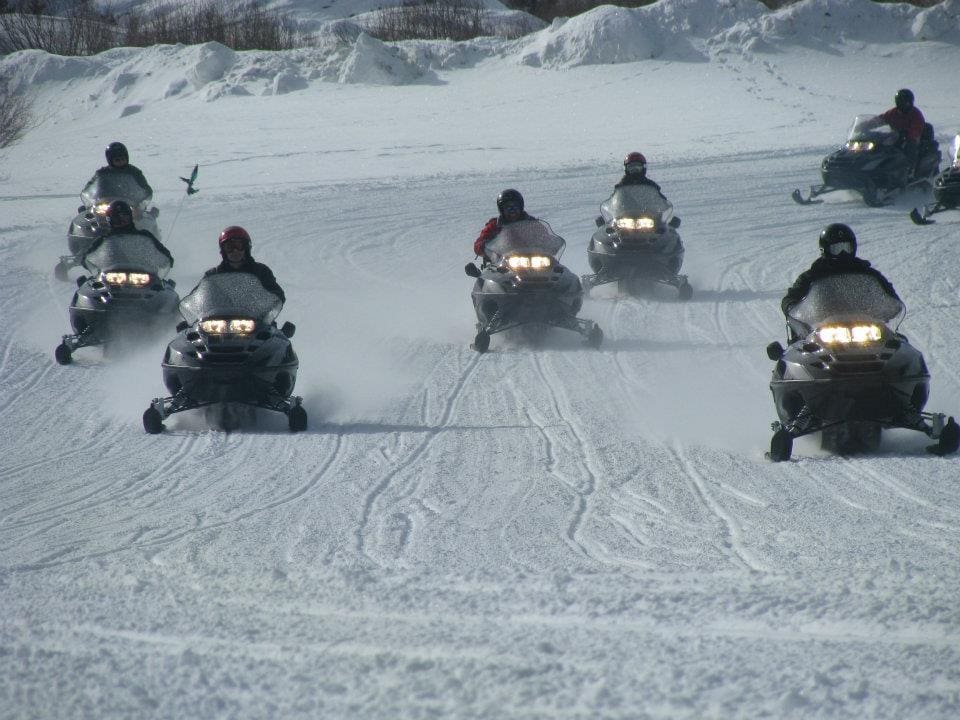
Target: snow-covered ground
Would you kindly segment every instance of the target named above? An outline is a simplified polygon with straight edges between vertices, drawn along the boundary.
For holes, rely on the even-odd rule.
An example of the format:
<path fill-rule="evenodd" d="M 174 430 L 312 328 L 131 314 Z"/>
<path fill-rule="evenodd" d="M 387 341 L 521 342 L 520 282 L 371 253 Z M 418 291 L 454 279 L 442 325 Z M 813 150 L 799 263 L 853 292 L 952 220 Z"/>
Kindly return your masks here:
<path fill-rule="evenodd" d="M 939 214 L 935 226 L 914 227 L 906 213 L 929 197 L 918 193 L 878 210 L 845 193 L 808 208 L 790 202 L 789 190 L 819 181 L 819 159 L 841 141 L 854 115 L 888 108 L 897 87 L 910 86 L 944 148 L 959 130 L 960 0 L 926 10 L 854 0 L 808 0 L 773 14 L 754 1 L 665 0 L 637 11 L 604 7 L 519 40 L 385 45 L 361 35 L 354 44 L 280 53 L 234 53 L 216 45 L 117 50 L 87 59 L 23 53 L 0 60 L 33 95 L 38 124 L 0 156 L 0 718 L 957 718 L 960 714 L 960 481 L 958 460 L 925 454 L 926 437 L 905 431 L 888 432 L 877 455 L 838 458 L 820 450 L 815 437 L 797 441 L 794 462 L 765 461 L 773 419 L 765 344 L 784 335 L 778 299 L 816 255 L 819 229 L 838 220 L 856 229 L 864 255 L 891 279 L 909 307 L 902 329 L 924 352 L 933 378 L 929 409 L 960 414 L 958 213 Z M 53 362 L 74 287 L 52 276 L 79 193 L 111 140 L 123 140 L 154 186 L 163 238 L 177 260 L 171 274 L 184 294 L 217 259 L 216 235 L 225 225 L 242 224 L 254 235 L 254 256 L 272 266 L 289 299 L 279 319 L 294 321 L 309 431 L 293 436 L 280 415 L 238 433 L 207 429 L 198 413 L 171 417 L 162 436 L 145 435 L 139 417 L 162 387 L 159 362 L 173 330 L 128 357 L 104 359 L 98 349 L 80 349 L 70 367 Z M 581 314 L 600 323 L 607 340 L 598 352 L 559 330 L 536 350 L 494 335 L 490 354 L 468 349 L 476 328 L 463 265 L 500 189 L 513 186 L 568 241 L 565 263 L 582 274 L 594 218 L 630 150 L 642 150 L 680 217 L 694 299 L 682 304 L 669 289 L 648 298 L 619 297 L 610 286 L 596 290 Z M 198 194 L 186 198 L 180 179 L 199 163 Z"/>

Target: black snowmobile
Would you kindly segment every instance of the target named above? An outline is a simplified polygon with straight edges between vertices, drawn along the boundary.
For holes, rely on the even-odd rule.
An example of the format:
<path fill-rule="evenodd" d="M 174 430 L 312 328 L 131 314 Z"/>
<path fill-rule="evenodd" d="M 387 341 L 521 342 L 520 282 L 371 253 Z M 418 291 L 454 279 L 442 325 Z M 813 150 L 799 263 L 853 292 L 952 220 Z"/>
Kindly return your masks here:
<path fill-rule="evenodd" d="M 883 428 L 905 428 L 922 432 L 939 441 L 927 449 L 940 456 L 955 452 L 960 444 L 960 428 L 953 418 L 923 411 L 928 398 L 930 376 L 922 355 L 897 329 L 906 311 L 902 302 L 886 293 L 876 278 L 863 274 L 848 274 L 816 280 L 805 298 L 788 310 L 787 325 L 794 339 L 785 350 L 778 341 L 766 347 L 768 356 L 776 362 L 770 386 L 779 420 L 771 425 L 774 431 L 768 456 L 777 462 L 790 459 L 794 438 L 820 431 L 822 448 L 841 453 L 876 450 Z"/>
<path fill-rule="evenodd" d="M 917 165 L 911 174 L 910 161 L 901 148 L 899 133 L 892 130 L 875 115 L 858 115 L 855 119 L 846 143 L 823 159 L 821 166 L 822 185 L 811 186 L 809 197 L 804 198 L 798 188 L 793 191 L 792 197 L 797 203 L 805 205 L 823 201 L 815 200 L 818 196 L 839 190 L 852 190 L 860 193 L 865 203 L 873 208 L 888 204 L 897 193 L 912 187 L 929 186 L 929 179 L 938 174 L 941 157 L 939 145 L 935 139 L 932 125 L 926 124 L 919 144 Z"/>
<path fill-rule="evenodd" d="M 935 221 L 929 219 L 930 216 L 947 210 L 955 210 L 960 209 L 960 133 L 954 138 L 951 150 L 952 165 L 939 174 L 933 183 L 934 203 L 923 208 L 914 208 L 910 215 L 912 221 L 919 225 L 931 224 Z"/>
<path fill-rule="evenodd" d="M 66 282 L 69 269 L 78 266 L 83 255 L 94 242 L 109 231 L 109 224 L 106 213 L 111 203 L 117 200 L 124 200 L 132 207 L 135 227 L 149 232 L 159 239 L 160 235 L 157 220 L 160 211 L 155 207 L 148 208 L 147 193 L 130 175 L 121 173 L 96 175 L 82 190 L 80 196 L 82 203 L 68 229 L 67 240 L 70 254 L 61 256 L 54 270 L 55 277 Z"/>
<path fill-rule="evenodd" d="M 143 428 L 150 434 L 161 433 L 165 419 L 172 414 L 198 408 L 208 408 L 208 418 L 228 430 L 243 424 L 259 408 L 285 413 L 291 432 L 304 431 L 307 426 L 307 415 L 301 397 L 292 395 L 300 362 L 290 341 L 296 327 L 288 322 L 278 329 L 275 320 L 283 306 L 281 298 L 264 288 L 256 275 L 240 272 L 207 275 L 179 304 L 184 321 L 178 326 L 178 334 L 169 344 L 162 362 L 163 382 L 172 396 L 154 399 L 143 415 Z"/>
<path fill-rule="evenodd" d="M 602 330 L 592 321 L 576 318 L 582 306 L 583 290 L 579 277 L 559 262 L 566 243 L 543 220 L 527 219 L 505 225 L 494 239 L 487 244 L 486 251 L 490 261 L 481 270 L 473 262 L 465 266 L 466 275 L 477 279 L 471 294 L 478 320 L 473 348 L 481 353 L 488 351 L 491 335 L 521 326 L 533 337 L 548 327 L 560 327 L 580 333 L 592 347 L 599 347 L 603 338 Z"/>
<path fill-rule="evenodd" d="M 681 221 L 673 216 L 673 207 L 656 189 L 648 185 L 626 185 L 616 188 L 610 197 L 600 205 L 601 215 L 594 220 L 598 228 L 591 238 L 587 251 L 589 264 L 594 274 L 582 276 L 581 280 L 587 292 L 595 286 L 618 281 L 619 291 L 629 294 L 637 294 L 655 282 L 677 287 L 680 299 L 687 300 L 692 296 L 692 288 L 685 275 L 679 274 L 684 255 L 684 248 L 677 230 Z"/>
<path fill-rule="evenodd" d="M 71 301 L 69 312 L 73 334 L 64 335 L 54 354 L 57 362 L 64 365 L 72 362 L 72 355 L 78 348 L 96 345 L 108 346 L 151 336 L 162 323 L 174 321 L 178 299 L 174 282 L 165 278 L 172 265 L 170 258 L 159 249 L 149 237 L 134 233 L 121 233 L 106 236 L 100 245 L 85 253 L 81 265 L 92 274 L 77 278 L 78 288 Z"/>

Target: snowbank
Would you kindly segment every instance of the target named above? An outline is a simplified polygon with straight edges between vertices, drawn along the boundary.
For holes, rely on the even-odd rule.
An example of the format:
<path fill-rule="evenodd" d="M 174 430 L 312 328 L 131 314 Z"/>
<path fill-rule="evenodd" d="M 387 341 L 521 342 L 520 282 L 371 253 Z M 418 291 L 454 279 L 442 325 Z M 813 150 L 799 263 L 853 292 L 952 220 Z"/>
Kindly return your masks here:
<path fill-rule="evenodd" d="M 520 62 L 527 65 L 553 68 L 585 65 L 632 62 L 653 58 L 664 58 L 678 60 L 707 60 L 702 48 L 705 42 L 695 44 L 698 39 L 703 41 L 732 24 L 759 17 L 766 10 L 758 0 L 741 0 L 737 2 L 719 3 L 714 0 L 662 0 L 654 5 L 631 9 L 609 6 L 601 6 L 573 18 L 556 20 L 550 27 L 531 36 L 520 53 Z"/>
<path fill-rule="evenodd" d="M 558 19 L 548 27 L 516 40 L 481 38 L 466 42 L 436 41 L 381 42 L 363 32 L 362 24 L 344 18 L 348 4 L 334 2 L 323 13 L 339 13 L 339 19 L 323 24 L 314 47 L 287 51 L 234 51 L 219 44 L 115 49 L 90 58 L 66 58 L 35 51 L 18 52 L 0 59 L 0 72 L 11 78 L 14 91 L 47 93 L 52 98 L 65 83 L 92 81 L 87 106 L 101 107 L 110 101 L 120 106 L 119 115 L 135 113 L 147 103 L 197 93 L 209 101 L 231 96 L 284 94 L 304 90 L 316 81 L 349 84 L 396 85 L 438 82 L 436 72 L 472 66 L 494 58 L 534 67 L 554 69 L 577 66 L 644 61 L 653 58 L 704 63 L 715 55 L 729 52 L 750 53 L 792 44 L 828 50 L 850 42 L 861 45 L 935 40 L 960 44 L 960 0 L 948 0 L 927 10 L 904 4 L 878 4 L 865 0 L 806 0 L 772 13 L 758 0 L 662 0 L 636 10 L 605 5 L 570 19 Z M 277 3 L 277 9 L 306 11 L 296 3 Z M 493 0 L 486 4 L 495 12 L 510 13 Z"/>
<path fill-rule="evenodd" d="M 954 43 L 960 42 L 960 0 L 947 0 L 931 8 L 923 9 L 903 3 L 880 4 L 865 0 L 805 0 L 780 10 L 744 21 L 717 35 L 715 42 L 736 45 L 751 49 L 757 49 L 790 43 L 815 47 L 832 46 L 846 42 L 881 44 L 928 40 L 937 40 Z"/>

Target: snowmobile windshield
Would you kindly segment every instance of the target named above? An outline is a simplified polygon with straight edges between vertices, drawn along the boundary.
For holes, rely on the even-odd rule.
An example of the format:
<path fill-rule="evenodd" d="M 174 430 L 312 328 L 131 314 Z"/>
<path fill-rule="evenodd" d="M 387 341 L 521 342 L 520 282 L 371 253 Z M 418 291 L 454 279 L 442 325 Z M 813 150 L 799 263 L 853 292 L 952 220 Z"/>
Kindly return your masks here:
<path fill-rule="evenodd" d="M 647 185 L 625 185 L 615 189 L 611 196 L 601 204 L 600 208 L 602 217 L 606 223 L 623 218 L 638 218 L 649 217 L 662 224 L 668 223 L 672 217 L 673 211 L 672 204 L 664 198 L 654 187 Z"/>
<path fill-rule="evenodd" d="M 787 315 L 811 328 L 828 322 L 846 319 L 871 319 L 898 326 L 905 312 L 905 307 L 901 301 L 887 293 L 877 278 L 866 274 L 851 273 L 831 276 L 814 281 L 804 299 L 789 309 Z"/>
<path fill-rule="evenodd" d="M 955 168 L 960 168 L 960 133 L 954 137 L 951 147 L 952 164 Z"/>
<path fill-rule="evenodd" d="M 257 276 L 243 272 L 218 273 L 202 278 L 198 284 L 180 303 L 180 311 L 185 320 L 192 325 L 201 320 L 212 318 L 243 317 L 250 318 L 265 323 L 270 323 L 278 316 L 283 305 L 282 300 L 264 287 Z"/>
<path fill-rule="evenodd" d="M 552 229 L 546 222 L 534 219 L 514 222 L 504 225 L 497 236 L 486 247 L 486 251 L 490 256 L 499 258 L 517 254 L 540 254 L 549 256 L 558 260 L 565 247 L 565 240 L 554 233 Z"/>
<path fill-rule="evenodd" d="M 83 257 L 82 264 L 89 270 L 96 273 L 114 271 L 131 271 L 149 273 L 163 277 L 169 272 L 172 263 L 168 257 L 158 249 L 151 238 L 144 235 L 134 233 L 128 234 L 107 235 L 100 244 Z"/>
<path fill-rule="evenodd" d="M 145 204 L 147 200 L 147 191 L 138 184 L 132 175 L 122 172 L 98 172 L 94 177 L 82 190 L 80 196 L 85 207 L 91 208 L 97 205 L 119 199 L 126 200 L 133 208 Z"/>
<path fill-rule="evenodd" d="M 859 149 L 861 143 L 883 143 L 895 140 L 898 135 L 878 115 L 856 115 L 847 137 L 847 144 L 848 148 L 852 145 Z"/>

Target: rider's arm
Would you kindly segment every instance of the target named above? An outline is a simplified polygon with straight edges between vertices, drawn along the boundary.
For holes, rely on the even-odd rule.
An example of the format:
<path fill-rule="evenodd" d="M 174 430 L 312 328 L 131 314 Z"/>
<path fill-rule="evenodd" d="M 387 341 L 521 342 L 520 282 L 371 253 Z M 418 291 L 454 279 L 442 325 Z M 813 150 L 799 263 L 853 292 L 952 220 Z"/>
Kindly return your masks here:
<path fill-rule="evenodd" d="M 494 237 L 499 229 L 498 218 L 491 218 L 481 230 L 480 234 L 474 242 L 473 248 L 476 256 L 484 257 L 484 246 L 486 242 Z"/>

